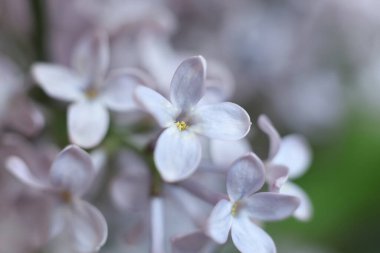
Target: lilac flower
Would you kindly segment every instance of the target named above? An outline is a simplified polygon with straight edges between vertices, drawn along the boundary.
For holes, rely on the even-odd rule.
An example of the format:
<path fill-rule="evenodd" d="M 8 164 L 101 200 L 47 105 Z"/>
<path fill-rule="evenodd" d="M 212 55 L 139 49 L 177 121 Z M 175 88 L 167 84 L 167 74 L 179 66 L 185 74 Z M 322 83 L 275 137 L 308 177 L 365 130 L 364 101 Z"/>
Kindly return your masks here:
<path fill-rule="evenodd" d="M 167 181 L 172 182 L 182 180 L 190 176 L 197 168 L 200 162 L 201 156 L 201 144 L 199 139 L 199 135 L 213 139 L 230 140 L 237 140 L 242 138 L 248 133 L 251 124 L 249 116 L 246 111 L 236 104 L 227 102 L 208 105 L 199 105 L 198 103 L 203 95 L 206 64 L 204 58 L 200 56 L 196 56 L 185 60 L 178 68 L 175 73 L 171 83 L 170 94 L 170 102 L 165 98 L 154 90 L 141 86 L 136 89 L 136 97 L 138 101 L 146 110 L 152 114 L 161 126 L 165 129 L 158 139 L 154 154 L 154 161 L 162 177 Z"/>
<path fill-rule="evenodd" d="M 109 64 L 109 51 L 108 40 L 105 34 L 99 33 L 92 37 L 85 37 L 76 48 L 73 54 L 72 60 L 73 70 L 60 65 L 40 63 L 33 65 L 32 72 L 34 77 L 41 87 L 49 96 L 66 101 L 73 102 L 70 106 L 68 112 L 68 130 L 71 141 L 76 144 L 86 148 L 90 148 L 99 144 L 103 139 L 109 127 L 109 114 L 106 108 L 117 111 L 126 111 L 135 109 L 135 105 L 132 98 L 133 90 L 137 84 L 144 83 L 144 78 L 138 75 L 136 71 L 128 70 L 120 70 L 114 71 L 106 77 Z"/>
<path fill-rule="evenodd" d="M 264 185 L 265 181 L 264 165 L 258 157 L 251 153 L 237 160 L 231 167 L 227 176 L 227 192 L 230 200 L 224 199 L 218 202 L 211 213 L 206 230 L 207 234 L 218 243 L 226 243 L 230 229 L 232 241 L 239 250 L 244 253 L 274 253 L 276 250 L 274 243 L 268 234 L 252 221 L 252 219 L 265 221 L 280 220 L 289 216 L 295 211 L 299 204 L 299 200 L 295 197 L 269 192 L 265 192 L 255 193 Z"/>
<path fill-rule="evenodd" d="M 53 196 L 56 201 L 56 205 L 52 214 L 51 233 L 52 237 L 64 232 L 69 236 L 71 241 L 76 249 L 81 252 L 91 252 L 96 251 L 105 243 L 107 236 L 107 224 L 105 219 L 98 209 L 86 201 L 82 200 L 81 198 L 89 188 L 95 175 L 95 171 L 93 164 L 89 155 L 77 146 L 70 145 L 58 154 L 50 167 L 50 171 L 44 178 L 35 176 L 24 160 L 17 156 L 10 156 L 7 160 L 6 165 L 8 170 L 21 181 L 33 188 L 41 191 Z"/>
<path fill-rule="evenodd" d="M 281 139 L 280 135 L 274 127 L 269 119 L 266 115 L 261 115 L 258 120 L 259 127 L 268 135 L 270 142 L 270 149 L 268 158 L 266 162 L 267 178 L 271 191 L 279 192 L 299 197 L 302 202 L 294 214 L 294 216 L 300 220 L 309 220 L 312 214 L 312 207 L 311 202 L 308 196 L 300 187 L 293 183 L 288 181 L 288 179 L 295 179 L 303 175 L 309 167 L 311 162 L 311 152 L 310 147 L 304 137 L 294 134 L 285 136 Z"/>

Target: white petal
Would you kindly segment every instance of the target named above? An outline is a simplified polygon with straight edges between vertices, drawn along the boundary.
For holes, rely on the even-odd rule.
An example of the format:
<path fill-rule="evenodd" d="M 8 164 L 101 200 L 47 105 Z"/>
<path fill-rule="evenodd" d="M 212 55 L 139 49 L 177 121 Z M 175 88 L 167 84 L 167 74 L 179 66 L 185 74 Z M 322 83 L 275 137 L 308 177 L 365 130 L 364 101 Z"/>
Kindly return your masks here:
<path fill-rule="evenodd" d="M 307 194 L 298 186 L 293 183 L 289 182 L 286 182 L 280 189 L 280 193 L 298 197 L 300 200 L 300 204 L 299 206 L 293 215 L 294 215 L 294 217 L 302 221 L 307 221 L 311 218 L 313 213 L 313 209 L 312 204 Z"/>
<path fill-rule="evenodd" d="M 271 237 L 263 230 L 251 221 L 248 217 L 244 216 L 240 216 L 236 219 L 235 219 L 232 225 L 231 232 L 232 241 L 239 251 L 243 253 L 276 253 L 276 248 L 274 243 Z"/>
<path fill-rule="evenodd" d="M 297 178 L 304 174 L 309 167 L 311 162 L 312 156 L 310 147 L 308 143 L 305 138 L 299 135 L 289 135 L 284 137 L 281 142 L 280 148 L 276 156 L 273 158 L 272 163 L 287 166 L 289 169 L 289 178 Z"/>
<path fill-rule="evenodd" d="M 269 188 L 270 192 L 278 192 L 284 183 L 288 180 L 289 170 L 286 166 L 270 164 L 267 164 L 266 169 L 266 178 Z"/>
<path fill-rule="evenodd" d="M 95 170 L 93 167 L 92 161 L 89 155 L 84 151 L 78 147 L 74 145 L 70 145 L 60 152 L 54 161 L 51 167 L 50 175 L 51 183 L 53 186 L 63 190 L 67 190 L 80 196 L 81 195 L 86 192 L 92 181 L 95 175 Z"/>
<path fill-rule="evenodd" d="M 268 192 L 261 192 L 244 199 L 244 204 L 246 209 L 250 214 L 253 218 L 264 221 L 270 221 L 281 220 L 286 218 L 292 215 L 299 205 L 300 203 L 299 199 L 293 196 L 276 193 Z"/>
<path fill-rule="evenodd" d="M 258 120 L 258 124 L 261 130 L 267 134 L 269 138 L 270 143 L 270 147 L 268 156 L 268 160 L 271 160 L 277 153 L 280 147 L 281 139 L 280 135 L 279 134 L 268 117 L 265 115 L 260 115 Z"/>
<path fill-rule="evenodd" d="M 218 243 L 222 244 L 227 241 L 229 232 L 231 228 L 233 218 L 231 214 L 232 203 L 226 200 L 220 200 L 217 204 L 212 211 L 207 223 L 206 232 L 212 239 Z"/>
<path fill-rule="evenodd" d="M 105 219 L 98 209 L 89 203 L 81 200 L 77 200 L 72 206 L 72 210 L 68 222 L 71 237 L 76 249 L 81 252 L 85 252 L 87 253 L 97 251 L 103 246 L 107 238 L 108 233 L 107 224 Z"/>
<path fill-rule="evenodd" d="M 197 107 L 194 112 L 192 121 L 193 121 L 192 129 L 198 133 L 207 137 L 216 139 L 225 140 L 238 140 L 242 138 L 249 132 L 251 124 L 249 115 L 244 109 L 236 104 L 228 102 L 224 102 L 226 103 L 221 103 L 209 105 L 205 105 Z"/>
<path fill-rule="evenodd" d="M 241 139 L 243 140 L 233 141 L 210 140 L 210 152 L 212 159 L 216 166 L 223 168 L 230 166 L 232 162 L 233 162 L 240 157 L 250 152 L 252 149 L 249 143 L 246 139 Z"/>
<path fill-rule="evenodd" d="M 20 158 L 16 156 L 10 156 L 10 157 L 6 159 L 5 165 L 6 169 L 10 172 L 21 181 L 29 186 L 41 189 L 45 189 L 49 187 L 44 183 L 44 182 L 34 175 L 33 174 L 27 164 Z"/>
<path fill-rule="evenodd" d="M 70 139 L 73 143 L 85 148 L 91 148 L 99 144 L 103 139 L 107 132 L 109 125 L 109 114 L 105 108 L 101 104 L 94 101 L 84 101 L 73 104 L 69 107 L 68 116 L 68 127 Z"/>
<path fill-rule="evenodd" d="M 151 203 L 151 238 L 152 244 L 151 242 L 152 252 L 155 253 L 164 253 L 165 251 L 165 235 L 164 206 L 163 199 L 158 197 L 154 197 L 156 198 L 152 198 Z"/>
<path fill-rule="evenodd" d="M 72 71 L 62 66 L 50 64 L 39 63 L 32 66 L 32 73 L 35 80 L 48 95 L 55 98 L 67 101 L 76 101 L 84 98 L 84 94 L 81 90 L 84 88 L 85 82 L 82 78 Z"/>
<path fill-rule="evenodd" d="M 177 111 L 168 100 L 158 93 L 152 89 L 140 86 L 135 89 L 135 95 L 137 102 L 141 104 L 157 121 L 162 127 L 168 127 L 174 122 L 177 115 Z"/>
<path fill-rule="evenodd" d="M 198 137 L 188 130 L 182 131 L 178 130 L 174 124 L 173 126 L 165 130 L 160 136 L 157 142 L 154 154 L 154 161 L 161 175 L 165 181 L 171 182 L 183 180 L 195 172 L 200 162 L 201 156 L 201 144 Z"/>
<path fill-rule="evenodd" d="M 253 153 L 251 153 L 242 157 L 237 160 L 232 164 L 227 176 L 227 191 L 229 196 L 232 201 L 236 201 L 241 199 L 252 194 L 260 189 L 264 185 L 265 179 L 264 165 L 258 157 Z"/>
<path fill-rule="evenodd" d="M 196 56 L 187 59 L 181 63 L 174 74 L 171 84 L 170 91 L 170 100 L 175 106 L 183 111 L 187 111 L 196 105 L 203 95 L 204 89 L 205 76 L 206 68 L 206 63 L 205 59 L 201 56 Z"/>

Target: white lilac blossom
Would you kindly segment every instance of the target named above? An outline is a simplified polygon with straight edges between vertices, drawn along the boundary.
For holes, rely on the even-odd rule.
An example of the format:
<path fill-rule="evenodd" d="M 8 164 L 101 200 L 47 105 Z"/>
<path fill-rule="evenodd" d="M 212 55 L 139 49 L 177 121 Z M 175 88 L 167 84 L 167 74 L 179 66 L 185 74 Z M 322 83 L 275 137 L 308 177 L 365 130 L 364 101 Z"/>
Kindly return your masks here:
<path fill-rule="evenodd" d="M 297 196 L 302 202 L 294 214 L 297 219 L 306 221 L 310 219 L 312 214 L 312 207 L 310 199 L 304 191 L 298 186 L 287 179 L 296 179 L 303 175 L 309 167 L 311 162 L 311 152 L 310 147 L 305 138 L 300 135 L 294 134 L 288 135 L 282 138 L 274 127 L 269 119 L 266 115 L 261 115 L 258 120 L 259 127 L 268 135 L 270 142 L 270 146 L 268 158 L 265 164 L 267 172 L 267 180 L 271 191 Z"/>
<path fill-rule="evenodd" d="M 202 105 L 198 104 L 203 95 L 206 70 L 206 64 L 204 58 L 200 56 L 196 56 L 188 59 L 182 62 L 176 71 L 171 82 L 170 93 L 170 101 L 155 91 L 151 89 L 141 86 L 136 88 L 136 99 L 158 122 L 165 129 L 158 139 L 156 145 L 154 153 L 154 159 L 156 166 L 164 180 L 171 182 L 182 180 L 190 176 L 197 168 L 200 162 L 201 156 L 201 146 L 199 135 L 213 139 L 230 140 L 238 140 L 244 137 L 248 133 L 251 124 L 249 116 L 245 110 L 236 104 L 227 102 L 207 105 Z"/>
<path fill-rule="evenodd" d="M 291 215 L 295 211 L 299 204 L 298 198 L 292 196 L 269 192 L 256 192 L 263 187 L 265 180 L 265 175 L 264 166 L 261 160 L 255 154 L 251 153 L 240 158 L 232 164 L 227 176 L 227 186 L 228 200 L 224 199 L 220 200 L 214 208 L 209 218 L 206 230 L 207 234 L 218 243 L 224 243 L 228 240 L 229 231 L 231 231 L 232 241 L 239 251 L 243 253 L 276 253 L 276 248 L 274 242 L 268 234 L 257 225 L 253 221 L 271 221 L 284 219 Z"/>
<path fill-rule="evenodd" d="M 68 111 L 68 131 L 70 139 L 73 143 L 86 148 L 90 148 L 99 144 L 103 139 L 107 132 L 109 125 L 109 114 L 107 109 L 122 112 L 132 110 L 136 108 L 132 98 L 134 88 L 139 84 L 143 84 L 145 79 L 139 72 L 131 69 L 121 69 L 112 71 L 108 76 L 107 74 L 109 63 L 109 48 L 107 36 L 103 33 L 98 32 L 95 36 L 87 36 L 82 39 L 74 51 L 72 59 L 72 69 L 56 64 L 38 63 L 33 65 L 32 72 L 34 77 L 40 86 L 49 96 L 66 101 L 71 102 Z"/>
<path fill-rule="evenodd" d="M 50 236 L 54 237 L 60 234 L 65 234 L 69 239 L 73 247 L 80 252 L 92 252 L 96 251 L 105 243 L 108 233 L 106 220 L 96 207 L 81 198 L 88 190 L 95 176 L 95 170 L 91 158 L 85 151 L 74 145 L 70 145 L 57 155 L 50 168 L 50 172 L 43 177 L 37 177 L 25 161 L 21 158 L 17 156 L 11 156 L 7 159 L 6 164 L 7 169 L 15 176 L 24 183 L 30 187 L 45 193 L 49 196 L 52 195 L 56 203 L 52 211 L 51 217 Z"/>

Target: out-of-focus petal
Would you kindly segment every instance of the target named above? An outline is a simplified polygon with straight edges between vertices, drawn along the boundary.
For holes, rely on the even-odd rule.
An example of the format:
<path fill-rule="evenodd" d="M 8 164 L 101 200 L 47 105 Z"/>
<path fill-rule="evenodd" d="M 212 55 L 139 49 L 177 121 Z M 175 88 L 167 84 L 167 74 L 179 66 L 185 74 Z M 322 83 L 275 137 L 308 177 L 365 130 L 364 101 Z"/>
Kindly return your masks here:
<path fill-rule="evenodd" d="M 296 211 L 294 212 L 293 216 L 298 219 L 302 221 L 309 221 L 313 214 L 313 209 L 312 204 L 308 196 L 304 191 L 303 189 L 293 183 L 289 182 L 286 182 L 280 189 L 280 193 L 298 197 L 300 200 L 300 204 Z"/>
<path fill-rule="evenodd" d="M 276 156 L 273 158 L 272 163 L 287 166 L 289 169 L 289 178 L 297 178 L 303 175 L 309 167 L 311 162 L 312 156 L 311 149 L 308 143 L 304 137 L 299 135 L 294 134 L 292 135 L 288 135 L 283 138 L 281 142 L 280 148 Z"/>
<path fill-rule="evenodd" d="M 163 132 L 160 136 L 157 142 L 154 154 L 154 161 L 161 175 L 165 181 L 171 182 L 183 180 L 195 172 L 200 162 L 201 156 L 201 144 L 198 137 L 188 130 L 182 131 L 178 130 L 176 126 L 174 125 Z"/>
<path fill-rule="evenodd" d="M 268 192 L 261 192 L 244 199 L 244 205 L 246 209 L 250 214 L 254 218 L 260 220 L 266 221 L 270 221 L 281 220 L 291 216 L 298 207 L 300 203 L 299 199 L 293 196 L 276 193 Z"/>
<path fill-rule="evenodd" d="M 203 95 L 206 69 L 206 63 L 205 59 L 201 56 L 196 56 L 187 59 L 181 63 L 174 74 L 171 84 L 170 91 L 170 100 L 175 106 L 183 111 L 188 111 L 196 105 Z"/>
<path fill-rule="evenodd" d="M 76 249 L 80 252 L 88 253 L 97 251 L 103 246 L 106 241 L 108 233 L 107 223 L 104 217 L 98 209 L 89 203 L 81 200 L 77 200 L 71 207 L 71 212 L 67 220 L 69 232 L 70 232 L 69 236 L 71 237 Z"/>
<path fill-rule="evenodd" d="M 229 197 L 232 201 L 236 201 L 241 199 L 252 194 L 257 191 L 263 186 L 265 181 L 265 177 L 264 166 L 262 162 L 253 152 L 240 158 L 234 162 L 229 170 L 227 177 L 227 190 Z"/>
<path fill-rule="evenodd" d="M 232 203 L 226 200 L 220 200 L 217 204 L 212 211 L 207 224 L 206 231 L 207 235 L 211 237 L 215 242 L 222 244 L 227 241 L 229 232 L 233 221 L 233 217 L 231 214 L 232 207 Z"/>
<path fill-rule="evenodd" d="M 74 72 L 62 66 L 58 65 L 50 64 L 39 63 L 32 66 L 32 73 L 34 78 L 41 88 L 50 96 L 59 99 L 67 101 L 76 101 L 84 98 L 84 94 L 82 90 L 85 84 L 84 80 Z"/>
<path fill-rule="evenodd" d="M 243 253 L 276 253 L 276 248 L 274 243 L 271 237 L 263 230 L 255 224 L 247 217 L 242 215 L 235 219 L 232 225 L 231 232 L 232 241 L 238 250 Z"/>
<path fill-rule="evenodd" d="M 103 139 L 107 132 L 109 125 L 109 114 L 102 104 L 92 101 L 83 101 L 74 104 L 69 107 L 68 116 L 68 127 L 70 139 L 73 143 L 85 148 L 91 148 L 98 145 Z"/>
<path fill-rule="evenodd" d="M 80 196 L 85 193 L 88 188 L 92 182 L 95 175 L 95 171 L 90 157 L 87 153 L 78 147 L 74 145 L 70 145 L 60 152 L 52 164 L 50 174 L 51 184 L 59 189 L 67 190 Z"/>
<path fill-rule="evenodd" d="M 228 102 L 200 106 L 195 109 L 193 116 L 193 124 L 191 127 L 193 130 L 200 134 L 211 138 L 223 140 L 238 140 L 242 138 L 249 132 L 251 124 L 249 115 L 244 109 L 236 104 Z"/>
<path fill-rule="evenodd" d="M 232 162 L 233 162 L 240 157 L 250 152 L 252 149 L 248 141 L 244 139 L 240 140 L 232 141 L 210 140 L 210 152 L 212 159 L 216 166 L 223 168 L 230 166 Z"/>
<path fill-rule="evenodd" d="M 150 215 L 151 215 L 150 219 L 151 223 L 151 244 L 152 252 L 159 253 L 164 253 L 165 251 L 165 239 L 164 210 L 165 212 L 164 207 L 163 199 L 158 197 L 156 197 L 151 199 L 151 210 Z"/>
<path fill-rule="evenodd" d="M 152 89 L 140 86 L 135 89 L 135 95 L 137 102 L 143 106 L 157 121 L 162 127 L 168 127 L 175 122 L 176 117 L 178 112 L 177 111 L 168 100 L 158 93 Z"/>
<path fill-rule="evenodd" d="M 260 115 L 258 119 L 258 125 L 260 129 L 268 135 L 270 143 L 268 158 L 268 160 L 271 160 L 276 155 L 279 150 L 281 141 L 281 138 L 279 134 L 268 117 L 265 115 Z"/>
<path fill-rule="evenodd" d="M 278 192 L 282 185 L 287 181 L 288 177 L 289 171 L 287 167 L 281 165 L 267 164 L 266 169 L 266 177 L 270 192 Z"/>
<path fill-rule="evenodd" d="M 72 56 L 72 66 L 88 80 L 99 80 L 103 79 L 109 66 L 110 57 L 109 56 L 109 43 L 107 34 L 103 32 L 98 31 L 97 33 L 85 35 L 80 41 L 74 50 Z"/>
<path fill-rule="evenodd" d="M 178 236 L 172 239 L 172 245 L 173 253 L 199 253 L 202 249 L 210 240 L 202 231 L 198 231 L 182 236 Z"/>
<path fill-rule="evenodd" d="M 40 189 L 46 189 L 49 187 L 45 182 L 41 180 L 33 174 L 28 166 L 20 157 L 14 156 L 10 156 L 10 157 L 6 159 L 5 166 L 7 170 L 21 181 L 29 186 Z"/>

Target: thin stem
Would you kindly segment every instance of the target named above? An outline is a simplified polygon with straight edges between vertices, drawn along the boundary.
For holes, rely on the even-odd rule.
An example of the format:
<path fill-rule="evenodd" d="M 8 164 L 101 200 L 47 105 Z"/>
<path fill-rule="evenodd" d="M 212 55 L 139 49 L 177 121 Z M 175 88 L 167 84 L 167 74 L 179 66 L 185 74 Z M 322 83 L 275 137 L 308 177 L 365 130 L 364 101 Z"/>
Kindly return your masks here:
<path fill-rule="evenodd" d="M 34 44 L 36 52 L 36 59 L 42 61 L 47 60 L 46 53 L 45 49 L 46 49 L 45 41 L 46 39 L 46 20 L 45 11 L 44 0 L 30 0 L 30 6 L 32 13 L 32 14 L 34 21 Z"/>

